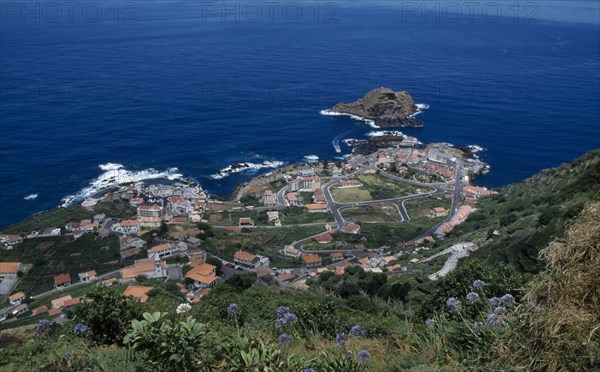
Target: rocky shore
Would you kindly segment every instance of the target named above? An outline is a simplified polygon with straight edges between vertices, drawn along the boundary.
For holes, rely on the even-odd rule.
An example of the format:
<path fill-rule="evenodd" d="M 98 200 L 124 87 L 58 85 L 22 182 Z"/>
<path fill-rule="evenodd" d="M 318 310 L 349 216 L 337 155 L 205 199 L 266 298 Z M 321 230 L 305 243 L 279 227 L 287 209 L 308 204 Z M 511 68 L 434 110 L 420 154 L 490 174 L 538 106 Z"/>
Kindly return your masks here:
<path fill-rule="evenodd" d="M 374 124 L 379 127 L 387 127 L 394 126 L 407 127 L 405 126 L 418 127 L 423 126 L 423 121 L 413 118 L 419 111 L 419 107 L 415 104 L 411 95 L 407 91 L 395 92 L 391 89 L 382 87 L 369 92 L 362 98 L 352 103 L 339 103 L 330 111 L 333 113 L 353 115 L 365 119 L 372 120 Z"/>

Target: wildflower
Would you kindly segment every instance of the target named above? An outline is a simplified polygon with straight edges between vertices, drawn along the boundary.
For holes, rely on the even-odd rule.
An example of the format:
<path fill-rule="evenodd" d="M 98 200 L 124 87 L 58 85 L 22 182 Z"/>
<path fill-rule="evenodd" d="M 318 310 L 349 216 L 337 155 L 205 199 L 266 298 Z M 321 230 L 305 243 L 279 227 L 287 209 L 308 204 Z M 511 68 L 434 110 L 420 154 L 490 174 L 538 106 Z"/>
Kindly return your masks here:
<path fill-rule="evenodd" d="M 228 306 L 227 311 L 228 316 L 237 316 L 241 315 L 241 308 L 235 303 L 233 303 Z"/>
<path fill-rule="evenodd" d="M 488 299 L 488 302 L 491 307 L 495 307 L 501 304 L 501 299 L 497 297 L 493 297 Z"/>
<path fill-rule="evenodd" d="M 500 298 L 500 302 L 504 305 L 508 307 L 514 307 L 515 305 L 515 298 L 510 294 L 506 294 Z"/>
<path fill-rule="evenodd" d="M 88 326 L 82 323 L 78 323 L 74 326 L 73 333 L 76 335 L 81 335 L 87 332 L 89 328 Z"/>
<path fill-rule="evenodd" d="M 471 329 L 473 332 L 474 333 L 479 336 L 482 333 L 483 329 L 483 323 L 479 321 L 477 322 L 476 322 L 472 325 Z"/>
<path fill-rule="evenodd" d="M 425 323 L 427 327 L 432 328 L 435 326 L 435 321 L 432 319 L 427 319 Z"/>
<path fill-rule="evenodd" d="M 359 337 L 363 335 L 364 335 L 364 330 L 361 326 L 357 324 L 352 327 L 350 332 L 352 336 Z"/>
<path fill-rule="evenodd" d="M 479 302 L 480 298 L 480 296 L 475 292 L 471 292 L 466 295 L 467 302 L 468 301 L 471 303 Z"/>
<path fill-rule="evenodd" d="M 46 319 L 41 319 L 43 320 L 38 321 L 34 329 L 37 334 L 40 335 L 44 333 L 48 333 L 52 329 L 55 324 L 53 321 Z"/>
<path fill-rule="evenodd" d="M 284 333 L 285 334 L 281 334 L 278 338 L 278 342 L 281 346 L 281 344 L 285 344 L 289 343 L 292 339 L 292 336 Z"/>
<path fill-rule="evenodd" d="M 360 350 L 358 353 L 358 361 L 361 362 L 365 362 L 369 360 L 370 360 L 371 357 L 369 352 L 366 350 Z"/>
<path fill-rule="evenodd" d="M 336 346 L 344 346 L 347 344 L 348 340 L 348 335 L 344 333 L 340 333 L 336 335 L 336 339 L 335 340 Z"/>
<path fill-rule="evenodd" d="M 494 313 L 490 313 L 487 317 L 485 321 L 485 323 L 489 326 L 496 326 L 500 324 L 500 319 L 498 315 Z"/>
<path fill-rule="evenodd" d="M 281 318 L 286 315 L 286 314 L 290 312 L 290 311 L 289 307 L 285 306 L 281 306 L 276 310 L 278 318 Z"/>
<path fill-rule="evenodd" d="M 455 298 L 453 297 L 450 298 L 449 297 L 446 303 L 448 308 L 452 311 L 457 313 L 460 312 L 461 308 L 461 302 Z"/>
<path fill-rule="evenodd" d="M 494 309 L 494 314 L 499 315 L 506 314 L 508 311 L 505 307 L 499 306 L 495 308 Z"/>
<path fill-rule="evenodd" d="M 282 314 L 284 315 L 276 321 L 275 324 L 276 327 L 279 328 L 289 324 L 297 321 L 299 319 L 298 318 L 295 314 L 291 313 L 287 312 L 289 313 Z"/>
<path fill-rule="evenodd" d="M 307 368 L 302 371 L 304 372 L 317 372 L 312 368 Z"/>
<path fill-rule="evenodd" d="M 191 309 L 191 305 L 187 303 L 181 303 L 178 307 L 177 305 L 176 312 L 178 314 L 183 314 L 189 312 Z"/>
<path fill-rule="evenodd" d="M 471 287 L 474 289 L 478 289 L 486 285 L 486 284 L 483 280 L 477 279 L 472 283 Z"/>
<path fill-rule="evenodd" d="M 72 354 L 72 353 L 68 351 L 68 352 L 65 353 L 65 357 L 67 361 L 69 360 Z"/>

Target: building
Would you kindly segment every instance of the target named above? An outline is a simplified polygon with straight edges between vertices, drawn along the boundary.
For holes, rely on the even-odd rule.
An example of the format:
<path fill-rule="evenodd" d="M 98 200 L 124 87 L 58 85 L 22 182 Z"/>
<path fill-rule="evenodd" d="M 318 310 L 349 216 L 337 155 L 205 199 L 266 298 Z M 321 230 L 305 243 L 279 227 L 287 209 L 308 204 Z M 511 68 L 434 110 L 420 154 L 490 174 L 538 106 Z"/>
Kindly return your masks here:
<path fill-rule="evenodd" d="M 133 297 L 137 299 L 141 302 L 144 303 L 146 302 L 148 298 L 148 294 L 153 288 L 154 287 L 142 286 L 133 286 L 129 285 L 125 290 L 123 294 L 126 297 Z"/>
<path fill-rule="evenodd" d="M 180 196 L 171 196 L 167 199 L 168 203 L 168 207 L 173 211 L 183 214 L 191 214 L 194 209 L 191 202 L 187 200 Z"/>
<path fill-rule="evenodd" d="M 135 280 L 136 277 L 140 276 L 144 276 L 149 279 L 156 278 L 162 278 L 167 277 L 166 262 L 157 258 L 151 258 L 136 260 L 133 265 L 122 269 L 121 277 L 122 276 L 121 282 L 127 282 Z"/>
<path fill-rule="evenodd" d="M 297 258 L 301 256 L 301 255 L 300 251 L 296 249 L 292 246 L 291 245 L 287 245 L 279 252 L 283 255 L 289 257 Z"/>
<path fill-rule="evenodd" d="M 0 234 L 0 243 L 4 243 L 10 245 L 15 245 L 23 242 L 23 238 L 19 235 L 13 234 Z"/>
<path fill-rule="evenodd" d="M 349 180 L 344 180 L 340 181 L 340 188 L 357 187 L 361 186 L 361 184 L 358 180 L 354 179 L 347 179 Z"/>
<path fill-rule="evenodd" d="M 135 233 L 139 232 L 139 225 L 137 220 L 135 219 L 129 219 L 127 220 L 123 220 L 117 224 L 114 228 L 114 229 L 123 233 Z"/>
<path fill-rule="evenodd" d="M 326 244 L 330 243 L 334 240 L 332 235 L 329 233 L 323 233 L 314 237 L 314 240 L 320 244 Z"/>
<path fill-rule="evenodd" d="M 65 302 L 73 299 L 71 295 L 67 295 L 53 300 L 51 302 L 51 308 L 60 308 L 64 307 Z"/>
<path fill-rule="evenodd" d="M 61 289 L 67 287 L 71 285 L 71 278 L 69 274 L 65 274 L 60 274 L 56 276 L 53 278 L 54 282 L 54 288 L 57 289 Z"/>
<path fill-rule="evenodd" d="M 309 192 L 313 192 L 317 189 L 321 189 L 321 182 L 318 176 L 313 175 L 311 176 L 299 176 L 294 180 L 290 182 L 290 187 L 291 191 Z"/>
<path fill-rule="evenodd" d="M 48 311 L 48 307 L 46 306 L 41 306 L 33 310 L 32 311 L 32 315 L 35 316 L 44 313 Z"/>
<path fill-rule="evenodd" d="M 448 213 L 449 212 L 444 209 L 446 208 L 440 207 L 434 207 L 430 212 L 430 217 L 433 218 L 446 216 Z"/>
<path fill-rule="evenodd" d="M 315 191 L 312 198 L 314 203 L 318 204 L 321 203 L 325 203 L 326 201 L 322 188 L 321 190 L 320 188 L 316 190 Z"/>
<path fill-rule="evenodd" d="M 186 274 L 186 278 L 192 280 L 195 287 L 202 288 L 213 287 L 217 282 L 218 278 L 216 275 L 216 266 L 206 263 L 202 263 L 196 266 L 195 266 Z"/>
<path fill-rule="evenodd" d="M 309 213 L 319 213 L 328 212 L 329 210 L 327 204 L 306 204 L 305 207 Z"/>
<path fill-rule="evenodd" d="M 344 259 L 344 257 L 343 253 L 339 252 L 333 252 L 335 253 L 331 253 L 329 256 L 331 262 L 336 262 L 340 261 Z"/>
<path fill-rule="evenodd" d="M 277 205 L 277 201 L 276 196 L 271 190 L 266 190 L 263 195 L 261 199 L 262 203 L 266 206 L 273 206 Z"/>
<path fill-rule="evenodd" d="M 9 296 L 9 303 L 14 306 L 21 304 L 22 301 L 26 299 L 24 292 L 19 292 Z"/>
<path fill-rule="evenodd" d="M 192 266 L 196 266 L 206 261 L 207 259 L 207 252 L 201 249 L 189 249 L 187 253 L 188 256 L 192 265 Z"/>
<path fill-rule="evenodd" d="M 255 225 L 254 221 L 251 218 L 247 217 L 243 217 L 239 218 L 239 227 L 254 227 Z"/>
<path fill-rule="evenodd" d="M 19 273 L 23 272 L 24 268 L 23 264 L 19 262 L 0 262 L 0 279 L 15 279 L 18 277 Z"/>
<path fill-rule="evenodd" d="M 361 226 L 355 223 L 350 223 L 345 226 L 341 228 L 341 231 L 347 233 L 354 234 L 358 234 L 360 230 Z"/>
<path fill-rule="evenodd" d="M 145 218 L 152 218 L 161 220 L 163 215 L 164 215 L 163 211 L 163 207 L 158 205 L 140 205 L 137 209 L 137 215 L 141 221 Z"/>
<path fill-rule="evenodd" d="M 260 263 L 260 260 L 256 255 L 240 250 L 235 253 L 234 258 L 234 263 L 237 265 L 246 267 L 254 269 L 258 268 L 258 267 Z"/>
<path fill-rule="evenodd" d="M 317 267 L 322 265 L 322 261 L 320 256 L 317 254 L 308 254 L 310 255 L 306 255 L 302 256 L 302 259 L 304 267 L 308 268 Z"/>
<path fill-rule="evenodd" d="M 97 274 L 95 270 L 91 270 L 91 271 L 80 273 L 78 275 L 81 282 L 88 282 L 93 281 L 97 279 Z"/>
<path fill-rule="evenodd" d="M 298 206 L 298 197 L 296 193 L 287 193 L 286 196 L 287 205 L 290 206 Z"/>
<path fill-rule="evenodd" d="M 173 253 L 173 249 L 171 245 L 167 243 L 159 245 L 158 245 L 151 248 L 147 250 L 148 256 L 150 258 L 162 258 L 166 256 L 170 255 Z"/>

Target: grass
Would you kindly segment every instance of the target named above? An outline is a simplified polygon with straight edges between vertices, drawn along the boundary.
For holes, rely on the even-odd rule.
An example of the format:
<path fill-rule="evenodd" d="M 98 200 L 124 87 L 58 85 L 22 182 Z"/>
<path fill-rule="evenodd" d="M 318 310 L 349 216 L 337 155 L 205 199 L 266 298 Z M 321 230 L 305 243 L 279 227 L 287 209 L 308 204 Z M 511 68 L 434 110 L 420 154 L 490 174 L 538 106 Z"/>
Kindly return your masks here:
<path fill-rule="evenodd" d="M 331 189 L 331 193 L 334 200 L 339 203 L 352 203 L 365 201 L 369 201 L 373 200 L 373 198 L 368 190 L 362 187 L 340 188 L 335 187 Z"/>
<path fill-rule="evenodd" d="M 362 183 L 364 188 L 369 192 L 374 200 L 390 199 L 393 198 L 410 195 L 417 194 L 419 189 L 424 189 L 409 184 L 400 182 L 378 174 L 362 174 L 356 178 Z"/>
<path fill-rule="evenodd" d="M 331 213 L 309 213 L 305 208 L 299 207 L 297 208 L 287 208 L 279 212 L 281 222 L 285 225 L 302 224 L 310 223 L 331 222 L 335 221 Z"/>
<path fill-rule="evenodd" d="M 130 206 L 128 202 L 121 199 L 116 199 L 111 201 L 105 202 L 100 202 L 94 206 L 94 214 L 104 214 L 108 217 L 126 219 L 136 215 L 136 209 Z"/>
<path fill-rule="evenodd" d="M 394 246 L 401 241 L 406 242 L 420 235 L 443 220 L 443 217 L 432 219 L 424 217 L 410 219 L 412 220 L 408 223 L 392 224 L 363 224 L 360 233 L 356 235 L 349 235 L 347 241 L 354 243 L 362 242 L 367 248 L 377 248 L 383 246 Z M 364 238 L 366 241 L 360 241 Z"/>
<path fill-rule="evenodd" d="M 352 222 L 375 223 L 384 223 L 401 222 L 402 220 L 397 208 L 396 205 L 389 203 L 384 203 L 380 204 L 357 207 L 350 207 L 342 209 L 341 212 L 345 219 Z"/>

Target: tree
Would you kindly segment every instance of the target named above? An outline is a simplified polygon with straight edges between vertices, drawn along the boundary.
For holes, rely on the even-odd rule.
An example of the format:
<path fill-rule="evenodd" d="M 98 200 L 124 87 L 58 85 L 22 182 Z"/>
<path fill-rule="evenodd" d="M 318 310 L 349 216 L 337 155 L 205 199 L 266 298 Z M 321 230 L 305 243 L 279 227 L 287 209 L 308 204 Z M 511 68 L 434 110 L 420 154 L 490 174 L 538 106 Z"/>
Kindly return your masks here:
<path fill-rule="evenodd" d="M 86 300 L 75 307 L 73 311 L 73 317 L 76 322 L 86 324 L 92 331 L 91 336 L 97 342 L 104 344 L 122 344 L 124 337 L 130 327 L 131 321 L 141 316 L 142 312 L 141 304 L 135 299 L 130 297 L 126 298 L 119 292 L 113 289 L 103 286 L 98 286 L 87 293 Z"/>
<path fill-rule="evenodd" d="M 221 271 L 222 267 L 222 261 L 219 259 L 215 257 L 208 257 L 206 261 L 209 264 L 216 266 L 216 271 L 217 273 Z"/>

